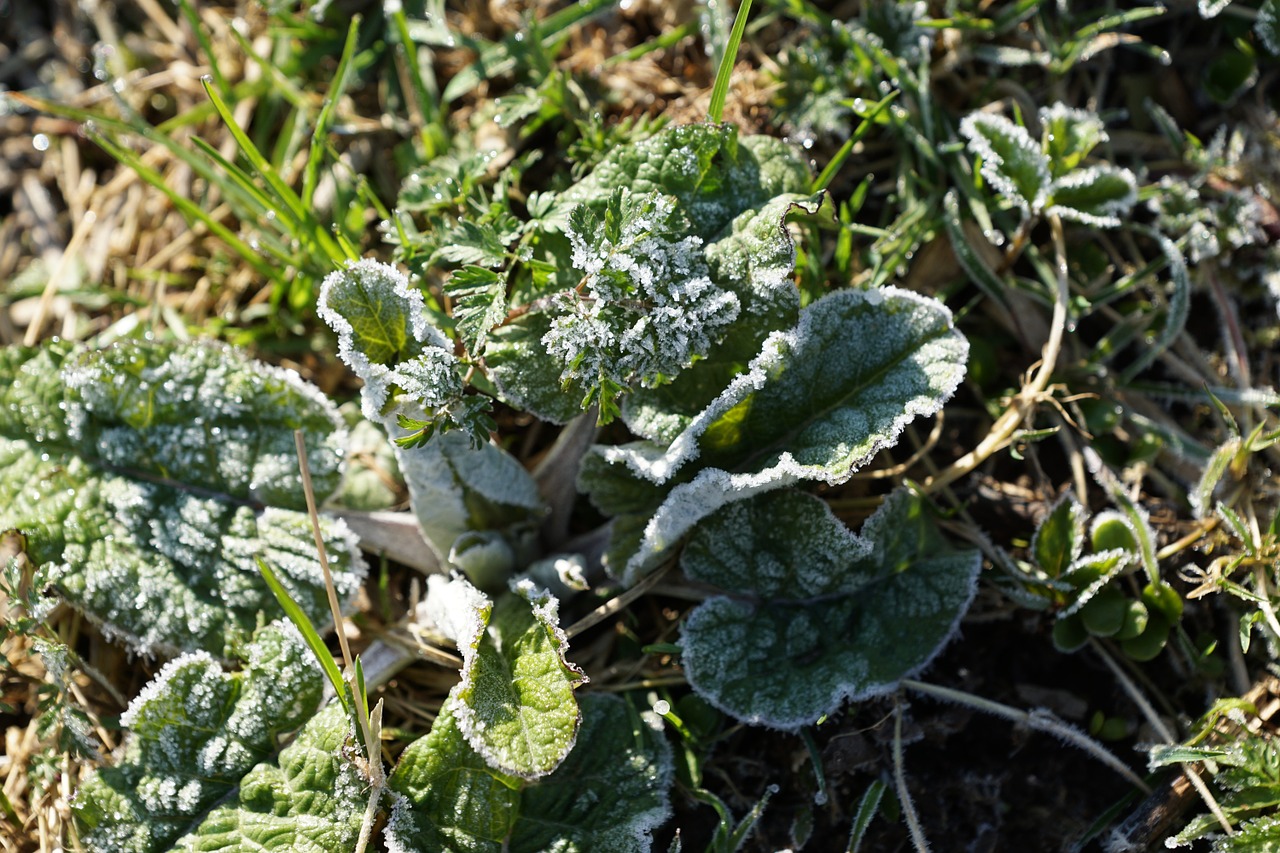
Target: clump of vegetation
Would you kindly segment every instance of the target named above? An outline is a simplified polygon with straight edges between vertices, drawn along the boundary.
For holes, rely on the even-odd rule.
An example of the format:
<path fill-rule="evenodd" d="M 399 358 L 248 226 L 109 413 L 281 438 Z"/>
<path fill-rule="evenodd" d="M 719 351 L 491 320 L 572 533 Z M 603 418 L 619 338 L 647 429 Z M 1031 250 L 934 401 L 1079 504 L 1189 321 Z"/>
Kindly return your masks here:
<path fill-rule="evenodd" d="M 1277 844 L 1275 746 L 1263 719 L 1280 642 L 1274 350 L 1278 328 L 1276 113 L 1266 104 L 1279 42 L 1275 1 L 1086 10 L 1039 2 L 857 4 L 835 17 L 806 2 L 676 10 L 604 0 L 475 16 L 426 0 L 347 14 L 327 3 L 254 6 L 246 18 L 179 0 L 173 18 L 157 5 L 115 25 L 93 18 L 96 62 L 18 81 L 0 117 L 60 157 L 62 205 L 42 204 L 34 165 L 2 232 L 28 234 L 0 257 L 6 314 L 0 327 L 1 698 L 10 751 L 0 805 L 5 852 L 55 846 L 106 851 L 291 848 L 362 851 L 876 849 L 954 839 L 1027 850 L 1098 842 L 1115 851 L 1200 842 L 1228 852 Z M 128 246 L 94 236 L 126 221 L 115 189 L 137 193 Z M 72 176 L 82 157 L 113 177 L 87 196 Z M 4 25 L 51 32 L 44 14 L 25 10 Z M 1026 767 L 1003 757 L 1027 728 Z"/>

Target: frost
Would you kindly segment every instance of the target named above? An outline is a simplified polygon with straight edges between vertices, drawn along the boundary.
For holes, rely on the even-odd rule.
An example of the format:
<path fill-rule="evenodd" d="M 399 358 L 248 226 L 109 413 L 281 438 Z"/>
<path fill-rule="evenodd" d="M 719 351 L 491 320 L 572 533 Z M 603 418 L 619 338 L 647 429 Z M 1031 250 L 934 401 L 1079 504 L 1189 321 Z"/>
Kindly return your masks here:
<path fill-rule="evenodd" d="M 567 233 L 571 243 L 573 266 L 585 275 L 577 289 L 560 294 L 554 303 L 557 311 L 542 341 L 550 356 L 567 364 L 560 377 L 563 384 L 577 379 L 592 388 L 639 385 L 652 387 L 670 380 L 697 357 L 703 356 L 738 316 L 740 305 L 737 296 L 716 286 L 711 280 L 700 237 L 688 234 L 689 224 L 678 210 L 674 197 L 653 193 L 641 196 L 620 188 L 610 198 L 606 214 L 599 219 L 583 206 L 571 213 Z"/>
<path fill-rule="evenodd" d="M 1131 209 L 1137 198 L 1136 177 L 1129 171 L 1106 164 L 1077 169 L 1054 181 L 1051 190 L 1052 203 L 1046 212 L 1097 227 L 1118 227 L 1121 223 L 1120 217 Z"/>
<path fill-rule="evenodd" d="M 681 641 L 686 678 L 698 694 L 741 721 L 783 729 L 797 729 L 837 710 L 845 701 L 855 701 L 892 690 L 899 680 L 923 669 L 951 637 L 975 592 L 979 553 L 949 551 L 919 500 L 902 491 L 891 494 L 858 537 L 846 530 L 819 498 L 783 490 L 735 503 L 704 519 L 683 551 L 682 566 L 690 578 L 725 590 L 697 607 L 684 624 Z"/>
<path fill-rule="evenodd" d="M 1046 203 L 1050 178 L 1049 162 L 1025 128 L 1000 115 L 977 112 L 966 116 L 960 123 L 960 133 L 967 139 L 970 150 L 982 160 L 981 175 L 996 191 L 1017 205 L 1025 216 L 1041 211 Z"/>
<path fill-rule="evenodd" d="M 458 726 L 471 747 L 497 771 L 530 780 L 551 773 L 574 746 L 580 717 L 572 689 L 585 679 L 580 670 L 565 658 L 569 642 L 558 626 L 558 601 L 526 580 L 514 583 L 510 592 L 492 603 L 460 577 L 447 582 L 429 578 L 429 598 L 425 608 L 430 618 L 447 634 L 455 638 L 463 658 L 462 679 L 450 695 Z"/>
<path fill-rule="evenodd" d="M 424 298 L 403 273 L 390 265 L 366 259 L 354 262 L 324 278 L 317 303 L 317 313 L 339 336 L 339 357 L 366 383 L 360 396 L 364 417 L 383 424 L 396 436 L 396 414 L 418 417 L 457 400 L 462 394 L 460 366 L 446 337 L 429 324 Z"/>

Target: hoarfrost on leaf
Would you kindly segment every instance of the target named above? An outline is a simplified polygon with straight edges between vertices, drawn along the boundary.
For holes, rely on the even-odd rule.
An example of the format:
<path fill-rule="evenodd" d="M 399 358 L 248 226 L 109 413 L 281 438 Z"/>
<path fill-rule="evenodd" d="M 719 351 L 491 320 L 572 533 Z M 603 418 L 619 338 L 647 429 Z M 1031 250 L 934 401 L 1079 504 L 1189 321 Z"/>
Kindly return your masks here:
<path fill-rule="evenodd" d="M 179 836 L 198 825 L 208 810 L 236 788 L 245 774 L 274 751 L 277 737 L 302 725 L 316 711 L 322 696 L 322 676 L 308 648 L 293 627 L 278 624 L 266 627 L 248 648 L 244 671 L 229 674 L 205 652 L 191 653 L 170 661 L 130 704 L 120 723 L 130 730 L 115 765 L 98 770 L 80 787 L 73 805 L 78 819 L 87 832 L 82 838 L 91 850 L 137 853 L 168 850 Z"/>
<path fill-rule="evenodd" d="M 597 452 L 608 462 L 621 465 L 659 485 L 667 482 L 695 459 L 702 469 L 696 476 L 672 489 L 646 528 L 641 548 L 628 562 L 623 579 L 630 584 L 659 560 L 663 552 L 703 517 L 728 502 L 807 479 L 833 484 L 842 482 L 881 449 L 892 445 L 908 422 L 935 413 L 963 379 L 968 343 L 952 326 L 950 312 L 938 302 L 892 287 L 874 291 L 838 290 L 807 306 L 794 330 L 772 334 L 748 368 L 665 448 L 657 444 L 601 448 Z"/>
<path fill-rule="evenodd" d="M 684 624 L 681 639 L 686 677 L 695 691 L 717 707 L 745 722 L 789 730 L 801 727 L 837 710 L 845 701 L 862 699 L 892 690 L 899 680 L 922 670 L 953 635 L 975 592 L 981 556 L 975 551 L 951 551 L 935 529 L 921 501 L 903 490 L 891 494 L 858 536 L 853 536 L 819 499 L 786 489 L 729 505 L 701 521 L 684 552 L 682 565 L 690 578 L 725 590 L 697 607 Z"/>
<path fill-rule="evenodd" d="M 673 197 L 655 193 L 636 195 L 625 189 L 614 190 L 601 217 L 583 205 L 570 213 L 567 234 L 573 247 L 573 266 L 584 274 L 577 289 L 558 294 L 551 327 L 541 340 L 550 356 L 567 364 L 561 375 L 562 384 L 578 380 L 589 389 L 583 407 L 599 399 L 602 415 L 610 409 L 608 388 L 651 387 L 668 381 L 708 351 L 740 313 L 738 296 L 713 284 L 700 237 L 689 233 L 690 226 Z"/>
<path fill-rule="evenodd" d="M 994 189 L 1019 207 L 1025 216 L 1037 214 L 1042 210 L 1047 200 L 1050 178 L 1050 164 L 1040 146 L 1023 127 L 1000 115 L 976 112 L 965 117 L 960 123 L 960 134 L 966 138 L 970 150 L 982 160 L 981 174 Z"/>
<path fill-rule="evenodd" d="M 110 634 L 151 653 L 203 649 L 225 656 L 250 637 L 262 614 L 278 615 L 278 604 L 259 576 L 254 557 L 264 556 L 279 567 L 291 594 L 314 620 L 328 615 L 328 603 L 307 516 L 292 431 L 303 429 L 318 499 L 322 500 L 339 484 L 344 433 L 332 404 L 290 372 L 262 365 L 226 347 L 127 342 L 97 353 L 56 342 L 41 349 L 0 349 L 0 506 L 0 528 L 22 531 L 29 559 L 47 568 L 58 592 Z M 323 518 L 322 531 L 340 598 L 350 600 L 364 575 L 355 538 L 342 522 Z"/>

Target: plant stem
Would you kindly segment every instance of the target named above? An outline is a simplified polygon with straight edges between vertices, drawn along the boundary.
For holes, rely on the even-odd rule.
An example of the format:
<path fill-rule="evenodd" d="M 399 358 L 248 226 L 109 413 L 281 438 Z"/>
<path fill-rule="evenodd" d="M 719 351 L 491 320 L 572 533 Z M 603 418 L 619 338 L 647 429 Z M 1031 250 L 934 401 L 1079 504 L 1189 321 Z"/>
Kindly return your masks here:
<path fill-rule="evenodd" d="M 908 827 L 916 853 L 928 853 L 930 848 L 922 827 L 905 779 L 902 736 L 903 709 L 900 699 L 895 705 L 895 722 L 892 749 L 895 785 L 904 820 Z"/>

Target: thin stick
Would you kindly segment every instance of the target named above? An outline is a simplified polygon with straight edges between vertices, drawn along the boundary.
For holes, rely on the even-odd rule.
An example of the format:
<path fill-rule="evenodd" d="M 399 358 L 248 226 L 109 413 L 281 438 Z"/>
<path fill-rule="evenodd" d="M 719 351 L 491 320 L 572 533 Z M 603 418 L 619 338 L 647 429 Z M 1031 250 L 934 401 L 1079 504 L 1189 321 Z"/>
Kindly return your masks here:
<path fill-rule="evenodd" d="M 328 560 L 326 548 L 322 536 L 306 452 L 304 436 L 302 430 L 294 430 L 294 437 L 308 513 L 311 521 L 312 531 L 324 577 L 326 590 L 336 633 L 338 637 L 343 658 L 344 669 L 351 666 L 353 660 L 343 627 L 343 618 Z"/>
<path fill-rule="evenodd" d="M 618 596 L 606 602 L 565 630 L 566 637 L 570 639 L 624 609 L 632 602 L 655 586 L 670 569 L 674 562 L 670 561 L 655 571 L 635 585 Z"/>
<path fill-rule="evenodd" d="M 77 256 L 92 226 L 96 221 L 97 215 L 92 209 L 85 213 L 50 275 L 42 292 L 36 313 L 26 330 L 23 341 L 24 346 L 33 346 L 39 341 L 40 333 L 44 325 L 57 289 L 71 258 Z"/>
<path fill-rule="evenodd" d="M 988 434 L 974 450 L 954 462 L 946 469 L 925 481 L 921 487 L 927 494 L 937 491 L 972 471 L 993 454 L 1009 444 L 1019 424 L 1043 394 L 1048 385 L 1060 353 L 1066 327 L 1069 286 L 1064 234 L 1061 219 L 1055 215 L 1048 216 L 1055 249 L 1055 263 L 1057 286 L 1049 337 L 1043 349 L 1039 367 L 1034 377 L 1023 387 L 991 428 Z"/>

